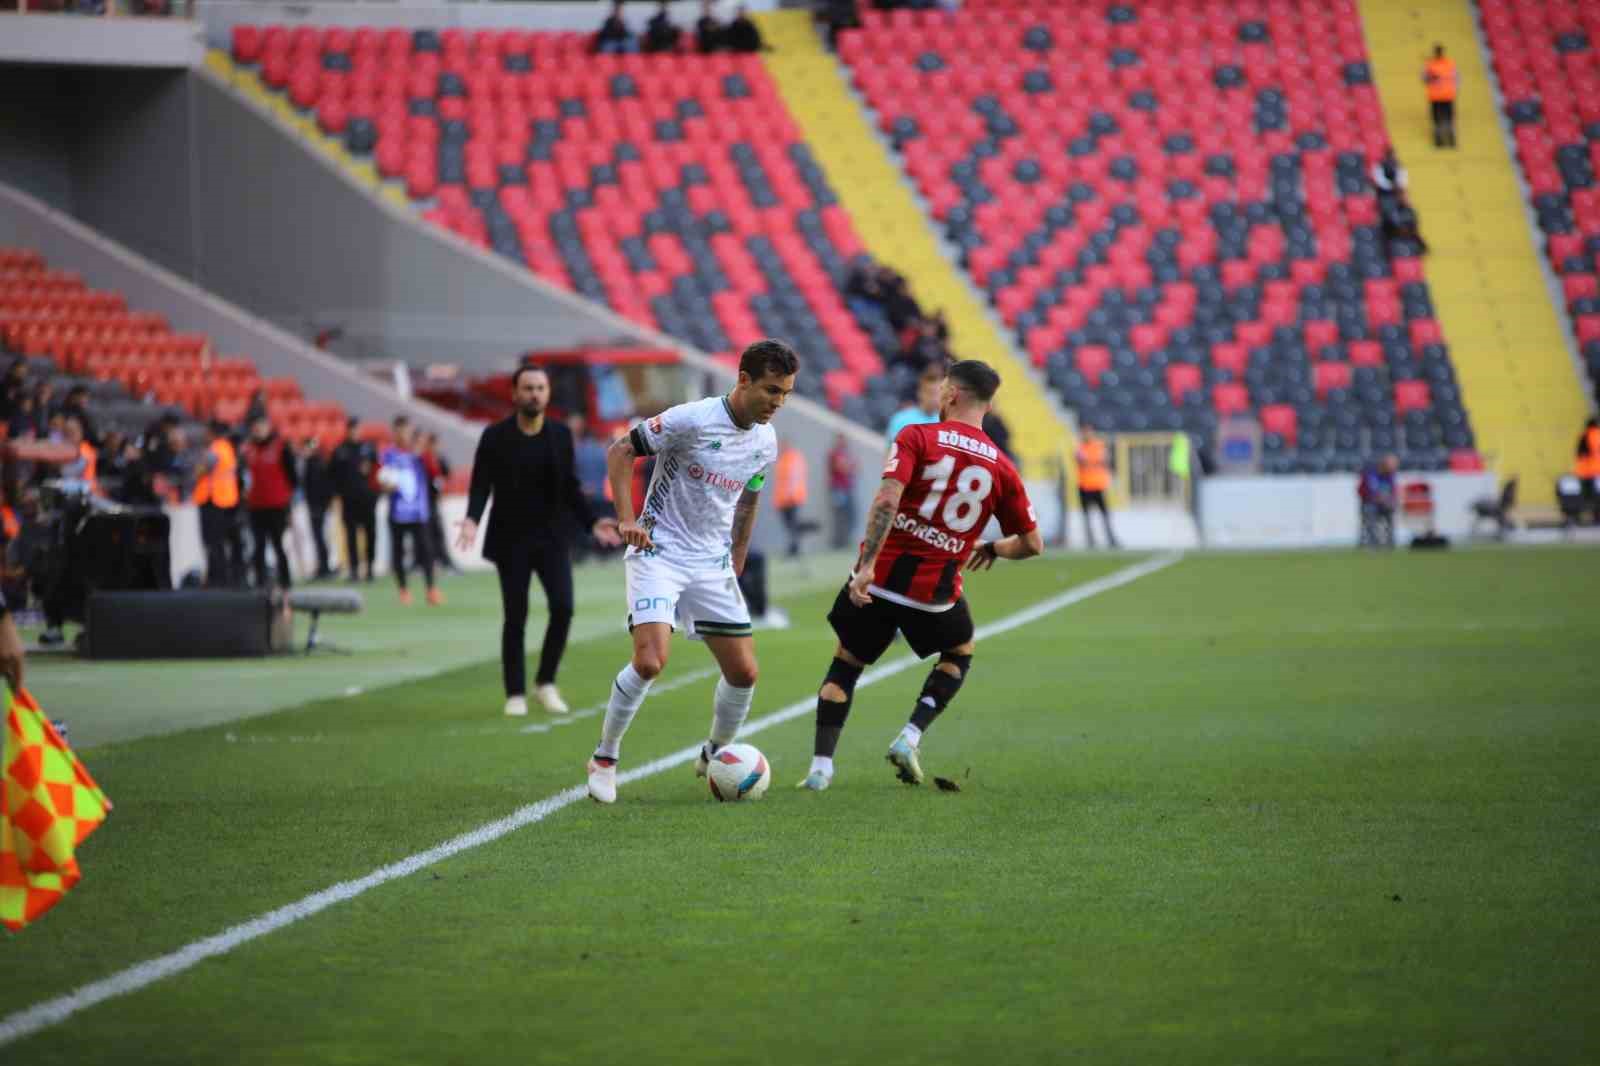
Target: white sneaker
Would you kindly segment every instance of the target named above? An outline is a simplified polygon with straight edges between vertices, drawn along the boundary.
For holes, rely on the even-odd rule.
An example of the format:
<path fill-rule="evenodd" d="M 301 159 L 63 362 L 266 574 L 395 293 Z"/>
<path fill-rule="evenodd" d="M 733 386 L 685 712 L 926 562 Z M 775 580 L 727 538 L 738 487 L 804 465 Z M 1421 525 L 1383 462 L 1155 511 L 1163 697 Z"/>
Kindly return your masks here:
<path fill-rule="evenodd" d="M 570 709 L 554 684 L 537 685 L 535 696 L 542 708 L 546 711 L 553 714 L 568 714 Z"/>
<path fill-rule="evenodd" d="M 525 716 L 529 713 L 525 696 L 517 695 L 507 698 L 504 710 L 505 715 L 516 717 Z"/>
<path fill-rule="evenodd" d="M 595 802 L 606 804 L 614 803 L 617 795 L 616 764 L 604 765 L 591 758 L 587 765 L 587 789 L 590 796 Z"/>

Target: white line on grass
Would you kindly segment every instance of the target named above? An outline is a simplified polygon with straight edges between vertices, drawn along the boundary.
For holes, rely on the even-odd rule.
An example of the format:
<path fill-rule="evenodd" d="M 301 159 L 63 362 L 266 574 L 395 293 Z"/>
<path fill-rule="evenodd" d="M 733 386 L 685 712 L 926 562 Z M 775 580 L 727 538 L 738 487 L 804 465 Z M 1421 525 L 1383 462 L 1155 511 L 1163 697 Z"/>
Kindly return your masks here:
<path fill-rule="evenodd" d="M 586 798 L 586 787 L 575 786 L 522 808 L 512 814 L 351 881 L 342 882 L 171 952 L 88 984 L 62 996 L 26 1008 L 0 1020 L 0 1047 L 49 1027 L 99 1003 L 134 992 L 243 945 L 394 880 L 402 878 L 538 822 Z M 977 629 L 979 641 L 1010 631 L 1106 591 L 1113 590 L 1172 565 L 1182 557 L 1176 553 L 1157 556 L 1076 587 Z M 644 779 L 691 761 L 700 752 L 698 743 L 618 774 L 618 785 Z M 746 724 L 740 735 L 746 737 L 814 711 L 815 699 L 809 696 Z M 908 655 L 865 671 L 856 687 L 860 689 L 916 666 L 920 660 Z"/>

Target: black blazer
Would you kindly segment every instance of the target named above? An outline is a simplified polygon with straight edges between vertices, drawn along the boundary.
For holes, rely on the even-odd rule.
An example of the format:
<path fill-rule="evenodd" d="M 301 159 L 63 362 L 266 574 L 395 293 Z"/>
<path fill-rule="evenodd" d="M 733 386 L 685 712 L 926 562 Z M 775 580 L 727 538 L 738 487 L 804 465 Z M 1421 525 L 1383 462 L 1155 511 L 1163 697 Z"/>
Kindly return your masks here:
<path fill-rule="evenodd" d="M 586 530 L 599 518 L 582 492 L 575 470 L 572 432 L 562 423 L 547 417 L 540 435 L 548 439 L 547 461 L 539 468 L 517 461 L 524 437 L 514 415 L 484 428 L 475 455 L 468 500 L 468 518 L 479 523 L 492 493 L 496 501 L 483 544 L 483 555 L 492 561 L 502 558 L 506 549 L 525 543 L 566 545 L 574 520 Z"/>

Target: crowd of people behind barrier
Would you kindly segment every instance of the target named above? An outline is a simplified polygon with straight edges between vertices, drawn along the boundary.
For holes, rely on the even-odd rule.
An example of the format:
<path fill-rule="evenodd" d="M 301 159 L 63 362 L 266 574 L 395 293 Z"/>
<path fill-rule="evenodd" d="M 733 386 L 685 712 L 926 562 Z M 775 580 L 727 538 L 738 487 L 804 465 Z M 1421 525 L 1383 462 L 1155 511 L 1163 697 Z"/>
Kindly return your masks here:
<path fill-rule="evenodd" d="M 0 423 L 8 440 L 46 447 L 57 459 L 7 463 L 0 509 L 0 585 L 13 609 L 43 606 L 47 628 L 43 643 L 59 642 L 63 609 L 57 587 L 72 576 L 62 574 L 65 512 L 120 509 L 151 510 L 189 504 L 197 506 L 207 567 L 186 580 L 215 588 L 287 587 L 292 581 L 287 544 L 295 502 L 305 502 L 315 556 L 314 581 L 336 578 L 336 551 L 328 542 L 329 521 L 337 506 L 343 529 L 346 572 L 351 581 L 373 581 L 376 552 L 378 501 L 396 487 L 381 483 L 385 464 L 419 470 L 423 501 L 412 505 L 423 519 L 396 571 L 404 572 L 407 560 L 454 569 L 437 503 L 451 471 L 436 436 L 398 419 L 384 455 L 351 418 L 344 438 L 330 449 L 313 437 L 292 441 L 282 438 L 268 416 L 265 394 L 257 393 L 239 422 L 213 421 L 198 427 L 163 409 L 135 434 L 97 413 L 89 386 L 75 382 L 62 393 L 50 375 L 31 373 L 28 360 L 18 358 L 0 376 Z"/>

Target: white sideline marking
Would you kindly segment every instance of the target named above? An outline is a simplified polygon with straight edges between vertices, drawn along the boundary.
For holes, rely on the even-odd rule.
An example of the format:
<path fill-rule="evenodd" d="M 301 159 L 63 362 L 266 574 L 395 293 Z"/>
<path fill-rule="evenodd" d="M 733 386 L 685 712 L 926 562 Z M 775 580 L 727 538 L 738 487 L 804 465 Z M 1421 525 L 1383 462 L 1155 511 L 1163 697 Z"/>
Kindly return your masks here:
<path fill-rule="evenodd" d="M 134 992 L 345 901 L 538 822 L 586 798 L 586 787 L 576 786 L 521 808 L 509 815 L 354 880 L 342 882 L 173 951 L 0 1019 L 0 1047 L 49 1027 L 99 1003 Z M 1182 558 L 1179 552 L 1155 557 L 1074 588 L 976 630 L 979 640 L 1001 634 L 1170 566 Z M 647 778 L 693 760 L 701 748 L 696 744 L 618 774 L 619 785 Z M 814 711 L 815 699 L 811 695 L 746 724 L 739 736 L 746 737 Z M 876 683 L 920 663 L 916 657 L 908 655 L 865 671 L 857 688 Z"/>

